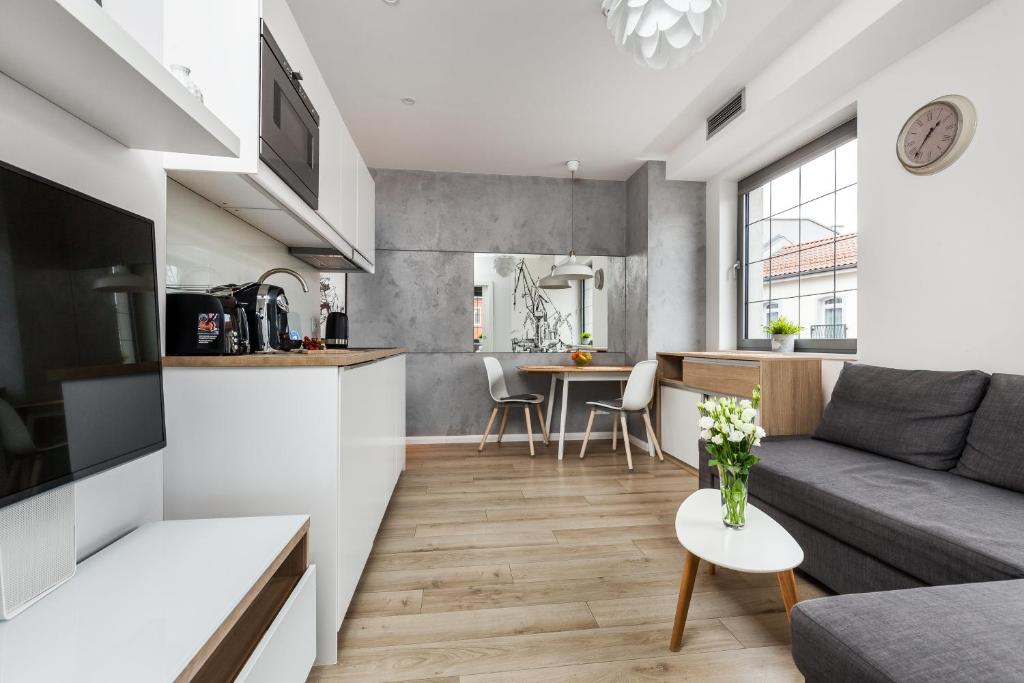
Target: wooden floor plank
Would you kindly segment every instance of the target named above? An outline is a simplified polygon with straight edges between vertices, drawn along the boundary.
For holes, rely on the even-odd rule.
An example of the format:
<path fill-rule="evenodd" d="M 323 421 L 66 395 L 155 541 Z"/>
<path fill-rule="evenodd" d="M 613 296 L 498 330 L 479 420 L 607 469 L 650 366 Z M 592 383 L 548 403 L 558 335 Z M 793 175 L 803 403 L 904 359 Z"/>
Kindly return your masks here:
<path fill-rule="evenodd" d="M 597 560 L 634 559 L 641 560 L 645 557 L 633 543 L 619 543 L 606 545 L 569 547 L 555 544 L 464 549 L 460 550 L 382 554 L 372 556 L 365 571 L 395 571 L 405 569 L 421 569 L 475 565 L 485 563 L 508 563 L 517 562 L 525 558 L 539 562 L 553 562 L 569 560 Z"/>
<path fill-rule="evenodd" d="M 370 592 L 365 590 L 357 591 L 348 609 L 347 618 L 366 616 L 383 616 L 412 614 L 419 613 L 421 608 L 423 592 L 420 588 L 415 590 Z"/>
<path fill-rule="evenodd" d="M 542 605 L 456 612 L 347 619 L 343 625 L 340 642 L 340 649 L 431 643 L 503 636 L 597 628 L 597 623 L 584 602 L 553 605 Z"/>
<path fill-rule="evenodd" d="M 493 565 L 467 566 L 450 568 L 418 569 L 397 571 L 371 571 L 364 574 L 360 584 L 361 589 L 365 591 L 389 591 L 412 590 L 427 588 L 444 588 L 460 586 L 512 583 L 512 577 L 507 564 Z"/>

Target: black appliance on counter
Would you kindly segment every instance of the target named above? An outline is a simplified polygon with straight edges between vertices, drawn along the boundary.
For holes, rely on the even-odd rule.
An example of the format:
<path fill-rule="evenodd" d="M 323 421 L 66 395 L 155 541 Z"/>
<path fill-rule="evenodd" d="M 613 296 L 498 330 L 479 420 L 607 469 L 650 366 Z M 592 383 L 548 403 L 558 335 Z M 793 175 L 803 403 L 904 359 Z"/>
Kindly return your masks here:
<path fill-rule="evenodd" d="M 265 22 L 261 22 L 261 104 L 259 157 L 294 191 L 313 209 L 318 209 L 319 171 L 319 115 L 301 86 L 302 74 L 291 68 Z"/>
<path fill-rule="evenodd" d="M 260 282 L 244 285 L 234 291 L 235 298 L 246 307 L 251 337 L 252 352 L 285 351 L 299 348 L 301 344 L 301 336 L 297 330 L 293 330 L 289 323 L 289 304 L 283 288 Z"/>
<path fill-rule="evenodd" d="M 326 321 L 324 336 L 327 348 L 336 349 L 343 349 L 348 348 L 348 320 L 346 312 L 329 312 Z"/>
<path fill-rule="evenodd" d="M 228 355 L 250 353 L 249 323 L 245 303 L 237 299 L 228 292 L 207 293 L 181 292 L 169 292 L 167 298 L 166 354 L 177 356 L 202 355 Z"/>

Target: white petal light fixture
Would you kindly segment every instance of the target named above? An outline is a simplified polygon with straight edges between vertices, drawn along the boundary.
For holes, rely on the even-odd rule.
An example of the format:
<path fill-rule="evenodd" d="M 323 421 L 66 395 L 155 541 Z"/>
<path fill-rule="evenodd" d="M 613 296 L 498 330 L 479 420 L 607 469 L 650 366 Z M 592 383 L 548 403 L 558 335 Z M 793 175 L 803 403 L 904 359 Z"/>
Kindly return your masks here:
<path fill-rule="evenodd" d="M 570 205 L 571 227 L 571 237 L 569 258 L 563 263 L 554 268 L 551 275 L 567 280 L 586 280 L 594 277 L 593 269 L 589 265 L 578 262 L 574 248 L 574 196 L 575 174 L 580 165 L 579 161 L 573 160 L 565 163 L 570 173 Z"/>
<path fill-rule="evenodd" d="M 706 45 L 725 17 L 726 0 L 604 0 L 602 6 L 610 30 L 619 48 L 631 54 L 636 62 L 654 69 L 680 66 Z"/>

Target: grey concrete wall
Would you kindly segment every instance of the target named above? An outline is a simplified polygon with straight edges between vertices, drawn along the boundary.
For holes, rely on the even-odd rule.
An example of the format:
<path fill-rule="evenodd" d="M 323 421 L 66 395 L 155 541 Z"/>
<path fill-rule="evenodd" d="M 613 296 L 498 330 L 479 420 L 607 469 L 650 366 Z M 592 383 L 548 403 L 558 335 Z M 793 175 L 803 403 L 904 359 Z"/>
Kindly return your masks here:
<path fill-rule="evenodd" d="M 472 353 L 472 324 L 468 293 L 473 289 L 473 252 L 534 253 L 567 253 L 570 247 L 570 188 L 567 179 L 388 170 L 376 169 L 377 250 L 375 275 L 355 274 L 348 276 L 348 308 L 351 346 L 403 346 L 410 349 L 407 368 L 407 433 L 411 436 L 440 436 L 481 434 L 491 407 L 481 354 Z M 583 255 L 626 256 L 626 182 L 578 180 L 575 187 L 575 249 Z M 627 331 L 632 303 L 626 294 L 609 298 L 609 344 L 614 353 L 597 354 L 596 363 L 623 364 L 627 357 L 622 351 L 631 336 Z M 497 354 L 505 369 L 510 390 L 548 394 L 548 378 L 522 376 L 516 365 L 567 362 L 555 354 Z M 619 388 L 609 383 L 573 384 L 568 431 L 583 431 L 586 413 L 580 406 L 586 399 L 617 397 Z M 609 283 L 629 278 L 624 260 L 609 274 Z M 526 431 L 522 416 L 517 414 L 508 427 L 511 434 Z"/>
<path fill-rule="evenodd" d="M 647 344 L 650 357 L 661 351 L 703 350 L 705 346 L 706 274 L 705 183 L 665 180 L 665 162 L 649 162 L 646 166 L 648 170 L 647 283 Z"/>
<path fill-rule="evenodd" d="M 626 259 L 626 343 L 625 350 L 628 363 L 634 363 L 647 358 L 647 323 L 648 236 L 647 232 L 648 216 L 648 165 L 644 164 L 627 182 Z"/>

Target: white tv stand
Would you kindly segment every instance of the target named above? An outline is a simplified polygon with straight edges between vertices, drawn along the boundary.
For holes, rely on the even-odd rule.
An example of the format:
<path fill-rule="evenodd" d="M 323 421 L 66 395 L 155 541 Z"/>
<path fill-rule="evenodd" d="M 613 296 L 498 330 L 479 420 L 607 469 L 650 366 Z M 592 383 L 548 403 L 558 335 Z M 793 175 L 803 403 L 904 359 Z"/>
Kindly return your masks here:
<path fill-rule="evenodd" d="M 146 524 L 80 564 L 75 577 L 13 620 L 0 624 L 0 681 L 23 683 L 74 681 L 81 683 L 155 683 L 187 681 L 235 681 L 249 683 L 303 683 L 315 658 L 315 566 L 307 563 L 309 517 L 288 516 L 169 521 Z"/>

